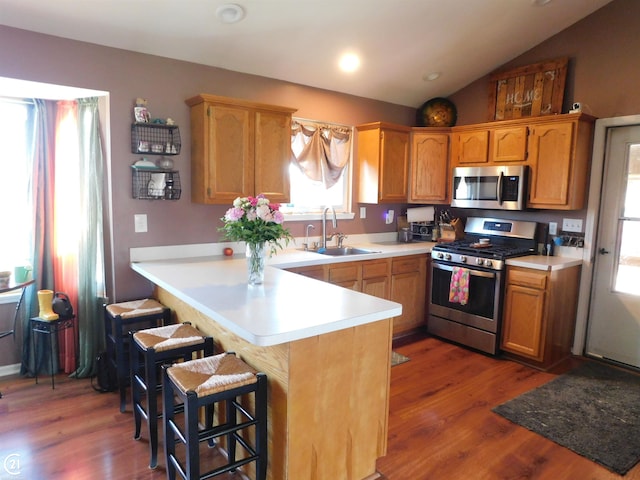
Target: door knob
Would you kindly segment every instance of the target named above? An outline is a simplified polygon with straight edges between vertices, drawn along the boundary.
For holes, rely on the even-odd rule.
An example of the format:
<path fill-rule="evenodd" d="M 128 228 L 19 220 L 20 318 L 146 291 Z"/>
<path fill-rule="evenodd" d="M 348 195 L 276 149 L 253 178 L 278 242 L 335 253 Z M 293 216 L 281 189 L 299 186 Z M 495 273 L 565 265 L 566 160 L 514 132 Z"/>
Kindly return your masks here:
<path fill-rule="evenodd" d="M 610 252 L 604 248 L 600 248 L 599 251 L 600 254 L 602 255 L 609 254 Z"/>

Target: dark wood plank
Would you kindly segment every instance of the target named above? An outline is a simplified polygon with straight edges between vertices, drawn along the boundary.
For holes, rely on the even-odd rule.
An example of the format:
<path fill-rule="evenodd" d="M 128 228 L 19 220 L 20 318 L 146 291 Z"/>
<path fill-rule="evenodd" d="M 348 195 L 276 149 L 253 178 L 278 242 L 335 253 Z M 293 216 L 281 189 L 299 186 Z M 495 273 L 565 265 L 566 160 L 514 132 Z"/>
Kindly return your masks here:
<path fill-rule="evenodd" d="M 410 361 L 392 368 L 388 455 L 378 461 L 378 469 L 387 480 L 494 479 L 537 479 L 640 480 L 640 465 L 621 477 L 590 461 L 491 412 L 492 407 L 545 383 L 563 370 L 548 374 L 505 359 L 497 359 L 428 337 L 417 336 L 394 344 L 394 350 L 410 357 Z M 140 441 L 133 440 L 133 420 L 130 408 L 122 415 L 118 409 L 118 397 L 115 393 L 99 394 L 92 389 L 88 379 L 76 380 L 58 374 L 54 391 L 45 377 L 38 386 L 29 378 L 5 377 L 0 380 L 0 390 L 4 395 L 0 402 L 0 478 L 8 477 L 1 465 L 11 455 L 18 455 L 20 475 L 9 478 L 76 479 L 166 479 L 163 455 L 159 456 L 159 466 L 155 471 L 148 468 L 149 454 L 146 431 Z"/>
<path fill-rule="evenodd" d="M 390 480 L 423 479 L 427 480 L 454 479 L 494 480 L 499 479 L 570 479 L 611 480 L 615 479 L 640 480 L 640 465 L 622 477 L 542 437 L 512 423 L 491 411 L 493 407 L 547 382 L 578 363 L 579 359 L 570 362 L 548 374 L 506 359 L 497 359 L 428 337 L 414 337 L 409 341 L 395 342 L 394 350 L 410 357 L 410 361 L 392 368 L 388 455 L 378 461 L 378 470 Z"/>

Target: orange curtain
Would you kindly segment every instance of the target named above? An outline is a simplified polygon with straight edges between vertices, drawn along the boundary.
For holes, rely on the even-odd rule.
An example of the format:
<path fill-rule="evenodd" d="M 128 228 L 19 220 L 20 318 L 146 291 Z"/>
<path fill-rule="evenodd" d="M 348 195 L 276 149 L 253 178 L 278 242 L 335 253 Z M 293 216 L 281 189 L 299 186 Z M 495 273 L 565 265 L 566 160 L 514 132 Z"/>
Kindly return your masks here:
<path fill-rule="evenodd" d="M 79 155 L 77 105 L 77 101 L 59 101 L 57 107 L 55 153 L 54 212 L 54 249 L 53 260 L 54 282 L 56 291 L 67 294 L 76 314 L 78 302 L 78 254 L 80 220 L 79 204 L 80 192 Z M 75 329 L 62 330 L 59 334 L 59 366 L 66 374 L 76 371 L 76 349 L 78 334 L 78 321 L 76 317 Z"/>

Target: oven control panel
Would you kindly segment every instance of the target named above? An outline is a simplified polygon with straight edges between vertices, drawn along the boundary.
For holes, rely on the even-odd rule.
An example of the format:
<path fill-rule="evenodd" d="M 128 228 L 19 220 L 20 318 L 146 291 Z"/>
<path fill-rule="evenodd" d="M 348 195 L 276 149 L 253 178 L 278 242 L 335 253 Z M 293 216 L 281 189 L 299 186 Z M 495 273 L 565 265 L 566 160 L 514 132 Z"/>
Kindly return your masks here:
<path fill-rule="evenodd" d="M 498 259 L 478 257 L 461 254 L 432 250 L 431 255 L 432 259 L 437 260 L 444 261 L 461 266 L 465 266 L 471 268 L 475 266 L 493 270 L 504 270 L 504 261 Z"/>

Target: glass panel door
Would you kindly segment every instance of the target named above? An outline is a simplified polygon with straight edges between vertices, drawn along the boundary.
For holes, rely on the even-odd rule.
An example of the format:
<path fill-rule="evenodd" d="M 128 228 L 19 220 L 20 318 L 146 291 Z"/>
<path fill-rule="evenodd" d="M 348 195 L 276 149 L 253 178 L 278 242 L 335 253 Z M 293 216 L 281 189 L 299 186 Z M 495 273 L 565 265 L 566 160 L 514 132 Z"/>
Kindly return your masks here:
<path fill-rule="evenodd" d="M 631 144 L 628 149 L 626 175 L 626 187 L 623 192 L 622 216 L 618 219 L 620 233 L 619 238 L 619 252 L 617 259 L 614 287 L 614 291 L 636 295 L 640 295 L 640 246 L 640 198 L 640 144 Z"/>

